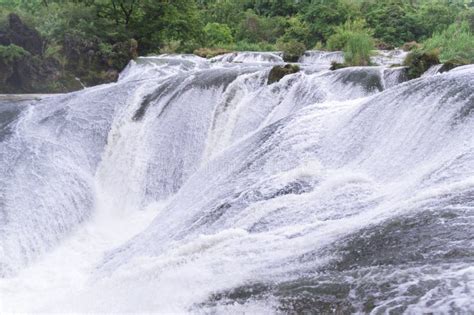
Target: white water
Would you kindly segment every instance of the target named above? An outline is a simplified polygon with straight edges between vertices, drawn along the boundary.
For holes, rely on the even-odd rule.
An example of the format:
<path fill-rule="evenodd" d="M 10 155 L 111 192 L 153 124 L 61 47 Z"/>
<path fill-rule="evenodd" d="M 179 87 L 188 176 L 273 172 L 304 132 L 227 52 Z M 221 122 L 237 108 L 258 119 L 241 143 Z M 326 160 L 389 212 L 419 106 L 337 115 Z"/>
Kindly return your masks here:
<path fill-rule="evenodd" d="M 425 312 L 474 311 L 472 302 L 474 286 L 472 227 L 474 204 L 474 142 L 473 135 L 474 68 L 470 66 L 402 84 L 402 69 L 381 67 L 344 69 L 333 72 L 325 70 L 326 60 L 305 66 L 302 71 L 269 86 L 265 82 L 273 62 L 280 63 L 278 54 L 243 53 L 216 58 L 210 62 L 192 55 L 172 55 L 141 58 L 131 63 L 118 82 L 24 104 L 0 103 L 0 245 L 0 313 L 17 312 L 241 312 L 258 313 L 337 309 L 347 312 L 399 310 L 414 313 Z"/>

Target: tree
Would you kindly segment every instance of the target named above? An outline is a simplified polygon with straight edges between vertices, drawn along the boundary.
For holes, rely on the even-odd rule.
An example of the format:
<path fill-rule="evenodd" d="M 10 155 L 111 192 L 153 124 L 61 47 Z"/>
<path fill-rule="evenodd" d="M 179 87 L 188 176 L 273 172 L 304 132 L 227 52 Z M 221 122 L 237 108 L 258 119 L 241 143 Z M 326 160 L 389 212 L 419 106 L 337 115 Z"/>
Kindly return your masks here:
<path fill-rule="evenodd" d="M 211 47 L 216 46 L 220 44 L 229 44 L 233 42 L 232 34 L 230 28 L 226 24 L 214 23 L 208 23 L 204 28 L 204 32 L 206 37 L 206 41 L 208 42 Z"/>

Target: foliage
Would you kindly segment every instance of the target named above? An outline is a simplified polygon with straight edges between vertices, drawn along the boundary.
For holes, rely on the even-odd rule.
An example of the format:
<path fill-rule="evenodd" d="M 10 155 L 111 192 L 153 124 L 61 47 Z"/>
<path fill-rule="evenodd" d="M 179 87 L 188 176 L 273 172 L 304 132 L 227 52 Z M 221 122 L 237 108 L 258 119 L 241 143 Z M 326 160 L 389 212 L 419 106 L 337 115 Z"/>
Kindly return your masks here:
<path fill-rule="evenodd" d="M 304 20 L 309 26 L 313 43 L 314 42 L 321 41 L 325 42 L 329 36 L 333 34 L 335 27 L 347 21 L 350 17 L 355 18 L 359 17 L 360 13 L 357 7 L 350 1 L 345 1 L 337 0 L 335 1 L 312 1 L 306 5 L 304 5 L 301 11 Z"/>
<path fill-rule="evenodd" d="M 450 60 L 465 60 L 470 63 L 474 63 L 474 34 L 471 30 L 467 21 L 463 21 L 459 23 L 454 23 L 442 32 L 437 32 L 423 44 L 425 50 L 438 50 L 440 59 L 443 62 Z"/>
<path fill-rule="evenodd" d="M 367 28 L 366 21 L 362 19 L 358 19 L 353 21 L 349 20 L 343 24 L 339 26 L 335 27 L 335 33 L 328 38 L 327 45 L 328 50 L 342 50 L 346 45 L 350 37 L 355 33 L 365 33 L 370 36 L 374 32 Z"/>
<path fill-rule="evenodd" d="M 204 26 L 204 31 L 206 38 L 207 43 L 212 46 L 220 45 L 225 44 L 229 44 L 233 42 L 233 37 L 230 28 L 226 24 L 214 23 L 207 23 L 205 27 Z"/>
<path fill-rule="evenodd" d="M 154 53 L 189 53 L 197 50 L 202 55 L 209 56 L 226 51 L 243 51 L 282 50 L 286 60 L 297 60 L 307 47 L 318 49 L 344 50 L 348 64 L 363 65 L 368 64 L 373 42 L 377 43 L 377 47 L 387 49 L 400 46 L 408 42 L 423 43 L 424 49 L 417 44 L 405 45 L 407 49 L 425 52 L 435 49 L 439 50 L 441 61 L 452 60 L 454 64 L 473 62 L 474 5 L 471 0 L 229 0 L 0 0 L 0 48 L 4 56 L 21 56 L 20 52 L 8 46 L 9 42 L 4 40 L 8 31 L 8 14 L 14 12 L 30 27 L 39 31 L 43 39 L 42 57 L 55 59 L 65 69 L 73 72 L 71 77 L 91 77 L 90 82 L 94 81 L 94 74 L 105 77 L 104 71 L 119 71 L 133 56 Z"/>
<path fill-rule="evenodd" d="M 264 41 L 267 42 L 275 42 L 277 38 L 284 34 L 287 24 L 286 18 L 278 17 L 269 18 L 267 17 L 257 15 L 253 10 L 249 10 L 244 13 L 243 18 L 236 29 L 235 36 L 238 41 L 243 41 L 256 43 Z"/>
<path fill-rule="evenodd" d="M 0 44 L 0 60 L 3 60 L 8 62 L 9 63 L 19 60 L 20 60 L 25 57 L 30 55 L 30 53 L 21 47 L 18 46 L 13 44 L 11 44 L 7 46 L 1 46 Z"/>
<path fill-rule="evenodd" d="M 420 21 L 415 18 L 414 8 L 407 2 L 396 0 L 394 1 L 378 1 L 366 6 L 365 9 L 365 16 L 370 27 L 374 29 L 374 36 L 382 41 L 399 46 L 405 42 L 416 40 L 420 36 L 424 35 L 420 27 Z"/>
<path fill-rule="evenodd" d="M 349 38 L 348 38 L 343 50 L 344 54 L 345 63 L 352 66 L 366 66 L 370 64 L 370 57 L 374 48 L 374 44 L 373 40 L 369 34 L 362 32 L 355 32 L 350 34 Z"/>
<path fill-rule="evenodd" d="M 226 47 L 230 50 L 237 51 L 274 51 L 276 50 L 276 46 L 267 42 L 251 43 L 250 43 L 246 41 L 239 41 L 232 45 L 223 46 Z"/>
<path fill-rule="evenodd" d="M 345 66 L 366 66 L 370 64 L 370 57 L 374 48 L 374 40 L 372 37 L 373 31 L 367 27 L 366 21 L 363 19 L 357 19 L 353 21 L 349 20 L 334 29 L 335 33 L 328 38 L 327 45 L 328 50 L 344 50 Z M 337 65 L 333 65 L 334 69 Z"/>
<path fill-rule="evenodd" d="M 437 51 L 424 52 L 420 51 L 414 51 L 409 54 L 405 60 L 404 64 L 407 68 L 407 74 L 409 79 L 413 79 L 419 77 L 424 73 L 431 67 L 440 63 Z"/>
<path fill-rule="evenodd" d="M 289 39 L 283 38 L 278 40 L 277 44 L 277 48 L 283 52 L 283 59 L 286 61 L 290 62 L 294 62 L 298 61 L 299 57 L 304 54 L 306 48 L 304 44 L 295 40 L 296 39 Z"/>

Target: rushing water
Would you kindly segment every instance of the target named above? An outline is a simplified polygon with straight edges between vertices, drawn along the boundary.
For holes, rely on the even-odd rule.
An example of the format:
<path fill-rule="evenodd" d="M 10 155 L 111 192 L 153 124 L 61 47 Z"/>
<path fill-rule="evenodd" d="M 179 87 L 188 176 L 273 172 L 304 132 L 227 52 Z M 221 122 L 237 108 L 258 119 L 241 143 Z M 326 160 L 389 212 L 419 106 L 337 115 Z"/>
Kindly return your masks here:
<path fill-rule="evenodd" d="M 402 53 L 380 53 L 379 66 L 327 70 L 337 53 L 308 52 L 300 61 L 303 70 L 267 86 L 268 73 L 273 65 L 282 63 L 279 53 L 232 53 L 209 60 L 190 55 L 166 55 L 136 59 L 123 71 L 118 82 L 58 96 L 29 98 L 16 97 L 0 98 L 0 312 L 90 312 L 299 313 L 307 311 L 318 313 L 473 313 L 474 309 L 474 66 L 468 66 L 406 82 L 403 67 L 393 68 Z"/>

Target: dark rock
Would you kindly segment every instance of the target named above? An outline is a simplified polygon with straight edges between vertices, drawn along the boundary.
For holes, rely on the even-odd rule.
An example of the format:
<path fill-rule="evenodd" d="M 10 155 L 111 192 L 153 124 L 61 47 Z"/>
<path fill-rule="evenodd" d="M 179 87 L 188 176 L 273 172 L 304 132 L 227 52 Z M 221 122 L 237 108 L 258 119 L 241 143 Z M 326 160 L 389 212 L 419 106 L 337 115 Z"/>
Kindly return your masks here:
<path fill-rule="evenodd" d="M 439 70 L 439 73 L 442 73 L 447 72 L 457 67 L 469 64 L 469 61 L 465 60 L 453 59 L 454 60 L 449 60 L 445 62 Z"/>
<path fill-rule="evenodd" d="M 403 64 L 408 67 L 407 74 L 409 79 L 414 79 L 420 77 L 424 73 L 431 67 L 440 63 L 439 59 L 437 54 L 433 52 L 420 52 L 414 51 L 408 55 Z"/>
<path fill-rule="evenodd" d="M 300 71 L 300 69 L 298 65 L 291 64 L 287 64 L 284 66 L 274 66 L 271 70 L 269 74 L 267 84 L 269 85 L 275 82 L 277 82 L 281 80 L 284 76 L 291 74 L 296 73 Z"/>
<path fill-rule="evenodd" d="M 41 36 L 38 31 L 33 28 L 31 28 L 22 21 L 18 15 L 11 13 L 8 17 L 8 27 L 7 32 L 0 37 L 2 45 L 14 44 L 23 48 L 27 51 L 34 55 L 42 55 L 44 46 L 44 42 Z"/>
<path fill-rule="evenodd" d="M 339 63 L 335 61 L 332 61 L 331 64 L 330 70 L 332 70 L 332 71 L 348 67 L 348 66 L 343 63 Z"/>

